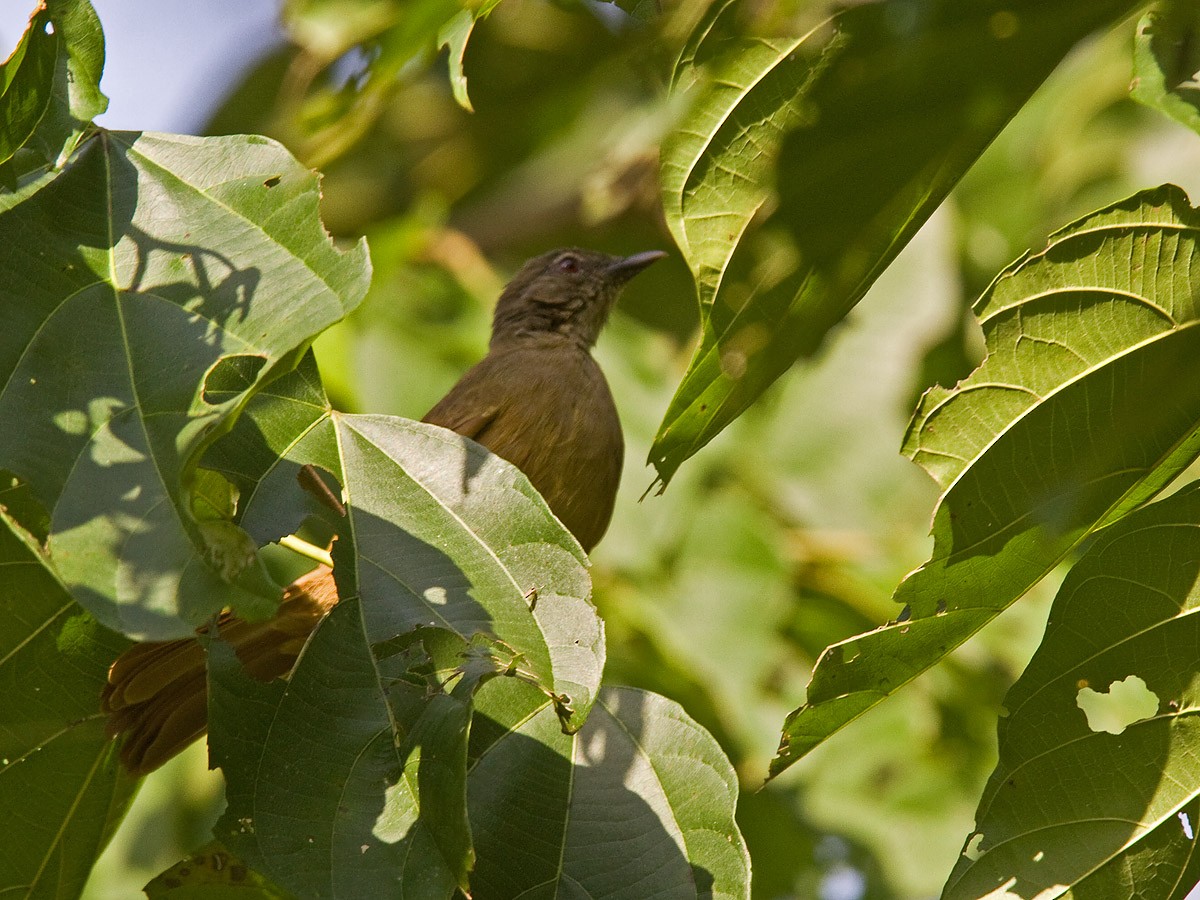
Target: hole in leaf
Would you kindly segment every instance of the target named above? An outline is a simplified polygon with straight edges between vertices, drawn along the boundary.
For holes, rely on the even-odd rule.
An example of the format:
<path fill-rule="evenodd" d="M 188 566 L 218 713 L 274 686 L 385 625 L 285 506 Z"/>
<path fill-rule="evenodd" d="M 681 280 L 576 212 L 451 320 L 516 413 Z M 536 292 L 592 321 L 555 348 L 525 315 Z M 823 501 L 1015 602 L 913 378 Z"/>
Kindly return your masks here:
<path fill-rule="evenodd" d="M 1111 683 L 1107 692 L 1098 692 L 1089 687 L 1080 688 L 1076 697 L 1076 704 L 1086 715 L 1089 728 L 1096 733 L 1102 731 L 1119 735 L 1131 724 L 1155 715 L 1159 706 L 1158 698 L 1140 677 L 1132 675 L 1120 681 Z"/>
<path fill-rule="evenodd" d="M 1178 815 L 1184 834 L 1188 840 L 1194 840 L 1194 834 L 1190 819 L 1185 811 L 1180 811 Z"/>
<path fill-rule="evenodd" d="M 280 184 L 281 180 L 281 176 L 277 175 L 268 178 L 263 182 L 264 186 L 268 188 L 272 188 Z"/>
<path fill-rule="evenodd" d="M 972 861 L 978 860 L 982 855 L 981 845 L 984 839 L 984 835 L 980 832 L 976 832 L 968 842 L 963 851 L 963 856 Z"/>
<path fill-rule="evenodd" d="M 202 391 L 202 400 L 211 405 L 218 405 L 233 399 L 253 386 L 266 361 L 266 356 L 246 354 L 222 357 L 212 366 L 204 380 Z"/>

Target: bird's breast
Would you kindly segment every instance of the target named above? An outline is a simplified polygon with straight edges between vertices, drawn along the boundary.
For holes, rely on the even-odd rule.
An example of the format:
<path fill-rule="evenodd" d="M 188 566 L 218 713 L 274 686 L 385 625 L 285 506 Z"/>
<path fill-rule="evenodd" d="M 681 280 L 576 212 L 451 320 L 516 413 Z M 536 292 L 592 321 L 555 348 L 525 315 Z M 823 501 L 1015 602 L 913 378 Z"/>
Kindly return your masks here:
<path fill-rule="evenodd" d="M 476 395 L 476 402 L 496 410 L 474 439 L 521 469 L 554 512 L 587 551 L 599 541 L 609 525 L 622 468 L 624 448 L 619 418 L 608 385 L 598 365 L 587 352 L 573 345 L 559 348 L 542 346 L 491 353 L 480 365 L 483 386 L 492 386 Z"/>

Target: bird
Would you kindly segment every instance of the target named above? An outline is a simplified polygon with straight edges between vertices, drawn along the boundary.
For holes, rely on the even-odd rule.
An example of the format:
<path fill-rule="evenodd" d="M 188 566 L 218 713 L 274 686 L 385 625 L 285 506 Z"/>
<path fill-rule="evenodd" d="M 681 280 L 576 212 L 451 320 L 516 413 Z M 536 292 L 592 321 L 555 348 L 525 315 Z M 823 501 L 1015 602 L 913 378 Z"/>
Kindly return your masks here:
<path fill-rule="evenodd" d="M 421 420 L 470 438 L 520 469 L 585 551 L 590 553 L 606 532 L 613 513 L 624 456 L 624 440 L 615 404 L 606 380 L 591 351 L 623 287 L 634 276 L 667 254 L 657 249 L 623 257 L 573 247 L 554 250 L 529 259 L 508 282 L 496 303 L 488 351 Z M 100 700 L 110 738 L 122 738 L 118 757 L 126 770 L 137 777 L 155 770 L 207 731 L 206 653 L 197 638 L 134 644 L 112 663 Z M 248 675 L 266 681 L 289 675 L 308 636 L 339 599 L 331 567 L 322 564 L 288 585 L 275 615 L 263 622 L 248 622 L 225 610 L 217 620 L 217 634 L 232 645 Z"/>

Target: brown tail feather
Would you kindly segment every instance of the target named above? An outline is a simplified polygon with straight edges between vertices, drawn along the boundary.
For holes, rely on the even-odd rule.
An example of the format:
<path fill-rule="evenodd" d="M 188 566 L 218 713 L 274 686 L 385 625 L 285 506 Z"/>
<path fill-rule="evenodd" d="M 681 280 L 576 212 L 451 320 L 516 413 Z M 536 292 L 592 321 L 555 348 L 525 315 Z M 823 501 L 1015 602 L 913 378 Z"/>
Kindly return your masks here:
<path fill-rule="evenodd" d="M 101 700 L 103 710 L 109 714 L 108 734 L 124 736 L 120 757 L 125 767 L 134 775 L 143 775 L 159 767 L 207 730 L 207 685 L 205 652 L 196 638 L 139 644 L 130 648 L 112 664 Z M 250 623 L 225 613 L 218 622 L 219 637 L 232 644 L 247 673 L 264 682 L 289 673 L 304 643 L 320 619 L 338 602 L 331 568 L 321 566 L 290 584 L 275 616 L 263 622 Z"/>

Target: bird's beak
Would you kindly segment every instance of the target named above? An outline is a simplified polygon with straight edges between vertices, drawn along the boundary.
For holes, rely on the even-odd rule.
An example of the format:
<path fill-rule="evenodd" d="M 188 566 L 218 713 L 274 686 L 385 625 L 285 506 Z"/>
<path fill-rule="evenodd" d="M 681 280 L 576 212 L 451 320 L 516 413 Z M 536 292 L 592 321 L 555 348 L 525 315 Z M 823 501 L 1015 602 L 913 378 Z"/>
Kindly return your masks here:
<path fill-rule="evenodd" d="M 656 261 L 667 256 L 665 252 L 658 250 L 652 250 L 617 259 L 607 266 L 606 272 L 609 278 L 617 284 L 623 284 L 637 274 Z"/>

